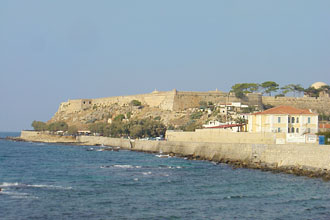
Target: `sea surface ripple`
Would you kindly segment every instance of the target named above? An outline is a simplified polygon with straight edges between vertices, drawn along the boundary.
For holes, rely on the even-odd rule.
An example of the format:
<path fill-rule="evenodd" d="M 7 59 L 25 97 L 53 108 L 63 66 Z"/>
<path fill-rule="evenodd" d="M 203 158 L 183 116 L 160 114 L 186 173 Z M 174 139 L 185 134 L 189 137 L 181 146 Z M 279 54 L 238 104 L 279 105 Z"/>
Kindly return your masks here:
<path fill-rule="evenodd" d="M 325 182 L 320 179 L 312 179 L 285 174 L 278 174 L 247 169 L 234 169 L 224 164 L 216 164 L 205 161 L 191 161 L 180 158 L 160 158 L 153 154 L 125 151 L 91 151 L 89 146 L 69 146 L 0 140 L 0 200 L 0 219 L 134 219 L 330 219 L 330 182 Z M 0 133 L 0 137 L 19 134 L 7 133 Z"/>

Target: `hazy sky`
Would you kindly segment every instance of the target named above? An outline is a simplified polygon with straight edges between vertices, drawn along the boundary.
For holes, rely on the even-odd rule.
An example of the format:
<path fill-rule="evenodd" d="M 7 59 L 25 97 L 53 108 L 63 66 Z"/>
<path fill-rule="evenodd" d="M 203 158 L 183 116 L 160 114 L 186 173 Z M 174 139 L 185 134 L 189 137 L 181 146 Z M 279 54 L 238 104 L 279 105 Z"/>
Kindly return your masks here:
<path fill-rule="evenodd" d="M 260 82 L 271 80 L 283 85 L 295 83 L 308 87 L 312 83 L 318 81 L 330 82 L 330 0 L 275 0 L 271 1 L 263 0 L 162 0 L 55 0 L 0 0 L 0 131 L 17 131 L 30 128 L 32 120 L 47 121 L 56 112 L 60 102 L 78 98 L 92 98 L 152 92 L 155 88 L 159 90 L 206 91 L 218 89 L 227 92 L 233 84 L 243 82 Z"/>

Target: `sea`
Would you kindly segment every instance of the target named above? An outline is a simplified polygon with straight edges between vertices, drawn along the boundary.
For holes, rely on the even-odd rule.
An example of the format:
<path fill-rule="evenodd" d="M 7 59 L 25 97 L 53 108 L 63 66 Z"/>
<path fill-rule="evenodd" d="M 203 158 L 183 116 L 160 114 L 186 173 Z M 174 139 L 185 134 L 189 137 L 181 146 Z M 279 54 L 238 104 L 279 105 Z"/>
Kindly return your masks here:
<path fill-rule="evenodd" d="M 101 151 L 102 147 L 88 146 L 78 146 L 23 142 L 16 142 L 0 139 L 0 146 L 0 215 L 0 219 L 10 220 L 27 219 L 186 219 L 324 219 L 330 219 L 330 182 L 326 182 L 321 179 L 315 179 L 287 174 L 275 173 L 249 169 L 237 169 L 225 164 L 218 164 L 207 161 L 198 161 L 172 157 L 164 158 L 154 154 L 121 150 L 117 151 Z M 13 136 L 18 136 L 20 133 L 0 133 L 0 137 Z"/>

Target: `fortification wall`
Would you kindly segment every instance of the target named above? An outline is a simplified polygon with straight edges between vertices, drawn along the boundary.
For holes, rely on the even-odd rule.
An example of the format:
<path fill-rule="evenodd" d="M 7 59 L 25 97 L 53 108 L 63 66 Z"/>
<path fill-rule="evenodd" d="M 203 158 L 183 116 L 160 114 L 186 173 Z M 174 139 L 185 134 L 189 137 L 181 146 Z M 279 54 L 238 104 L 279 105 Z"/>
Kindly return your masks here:
<path fill-rule="evenodd" d="M 211 91 L 207 92 L 177 92 L 174 98 L 174 102 L 173 109 L 174 110 L 178 111 L 190 108 L 195 108 L 200 106 L 199 102 L 203 101 L 215 103 L 220 103 L 241 102 L 242 104 L 262 106 L 262 101 L 261 94 L 248 94 L 243 98 L 237 98 L 234 94 L 217 91 Z"/>
<path fill-rule="evenodd" d="M 232 93 L 227 93 L 219 91 L 199 92 L 181 92 L 174 90 L 170 91 L 164 92 L 157 91 L 147 94 L 101 98 L 93 99 L 79 99 L 61 103 L 58 112 L 58 114 L 62 112 L 70 113 L 74 113 L 81 110 L 91 108 L 95 105 L 105 107 L 117 104 L 121 106 L 128 105 L 133 100 L 137 100 L 146 105 L 152 107 L 158 107 L 163 110 L 168 110 L 181 111 L 186 109 L 199 107 L 201 101 L 216 103 L 223 103 L 240 102 L 247 105 L 254 106 L 271 105 L 275 106 L 284 105 L 288 105 L 304 109 L 312 109 L 320 113 L 330 114 L 330 98 L 325 97 L 321 98 L 303 97 L 276 97 L 278 98 L 273 97 L 263 96 L 260 94 L 248 94 L 243 98 L 238 98 Z"/>
<path fill-rule="evenodd" d="M 82 99 L 70 100 L 66 102 L 61 103 L 58 112 L 74 113 L 81 110 L 91 108 L 95 105 L 105 107 L 117 104 L 121 106 L 125 105 L 129 105 L 132 100 L 138 100 L 143 104 L 152 107 L 158 107 L 163 110 L 172 110 L 179 111 L 190 108 L 195 108 L 200 106 L 200 102 L 203 101 L 217 103 L 236 102 L 240 102 L 244 104 L 262 106 L 262 101 L 261 94 L 247 94 L 247 96 L 242 99 L 236 98 L 234 94 L 217 91 L 201 92 L 179 92 L 175 90 L 171 90 L 173 91 L 161 92 L 157 91 L 147 94 L 124 96 L 111 97 L 91 99 Z"/>
<path fill-rule="evenodd" d="M 321 98 L 307 97 L 280 97 L 274 98 L 276 97 L 263 96 L 262 99 L 263 104 L 268 105 L 276 106 L 285 105 L 289 105 L 297 108 L 306 109 L 311 109 L 316 111 L 319 113 L 323 113 L 330 114 L 330 98 L 325 97 Z"/>
<path fill-rule="evenodd" d="M 148 94 L 133 95 L 127 96 L 121 96 L 101 98 L 91 99 L 83 99 L 69 100 L 66 102 L 61 103 L 57 113 L 65 112 L 68 113 L 73 113 L 85 109 L 92 108 L 94 105 L 106 107 L 116 104 L 121 105 L 119 106 L 129 105 L 132 100 L 136 100 L 140 101 L 144 105 L 152 107 L 158 107 L 164 110 L 173 110 L 174 98 L 176 91 L 160 92 L 156 91 Z"/>

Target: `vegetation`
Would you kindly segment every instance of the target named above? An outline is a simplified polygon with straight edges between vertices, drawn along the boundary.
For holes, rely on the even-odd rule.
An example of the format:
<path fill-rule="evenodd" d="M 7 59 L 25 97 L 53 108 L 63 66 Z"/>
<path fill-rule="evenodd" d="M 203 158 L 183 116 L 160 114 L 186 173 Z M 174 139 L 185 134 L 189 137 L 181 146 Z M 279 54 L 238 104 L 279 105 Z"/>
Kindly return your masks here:
<path fill-rule="evenodd" d="M 321 121 L 330 121 L 330 115 L 329 115 L 322 113 L 320 115 L 319 113 L 318 120 Z"/>
<path fill-rule="evenodd" d="M 48 130 L 51 131 L 55 132 L 58 131 L 66 131 L 68 130 L 68 126 L 66 122 L 58 121 L 59 122 L 54 122 L 48 125 Z"/>
<path fill-rule="evenodd" d="M 294 94 L 295 97 L 297 92 L 299 94 L 301 93 L 305 91 L 305 90 L 301 85 L 297 84 L 289 84 L 281 88 L 282 93 L 284 96 L 288 93 L 291 92 L 295 93 Z"/>
<path fill-rule="evenodd" d="M 271 97 L 271 93 L 274 92 L 278 91 L 279 87 L 279 86 L 280 85 L 275 82 L 271 81 L 268 81 L 264 82 L 260 85 L 264 91 L 264 93 L 266 93 L 270 95 Z"/>
<path fill-rule="evenodd" d="M 317 89 L 310 87 L 306 89 L 305 89 L 299 84 L 289 84 L 279 88 L 279 84 L 273 81 L 266 81 L 260 84 L 256 83 L 238 83 L 232 86 L 231 88 L 231 92 L 234 92 L 236 97 L 239 98 L 244 98 L 246 94 L 250 93 L 254 93 L 260 91 L 261 89 L 262 93 L 264 93 L 268 94 L 270 96 L 278 91 L 280 91 L 281 92 L 275 96 L 278 97 L 283 97 L 287 94 L 289 93 L 293 93 L 295 97 L 300 94 L 304 93 L 311 97 L 319 97 L 320 92 L 325 92 L 329 93 L 330 91 L 330 86 L 328 85 L 322 86 L 321 88 Z M 200 102 L 200 105 L 206 107 L 208 103 L 204 102 Z"/>
<path fill-rule="evenodd" d="M 317 133 L 317 135 L 321 135 L 325 136 L 325 144 L 328 145 L 330 144 L 330 140 L 329 142 L 330 138 L 330 131 L 326 131 L 328 132 L 321 132 Z"/>
<path fill-rule="evenodd" d="M 114 121 L 121 121 L 126 118 L 125 117 L 123 114 L 122 114 L 117 115 L 114 119 Z"/>
<path fill-rule="evenodd" d="M 35 131 L 44 131 L 48 130 L 48 125 L 46 123 L 39 121 L 35 121 L 35 120 L 33 121 L 31 126 L 33 127 Z"/>
<path fill-rule="evenodd" d="M 191 114 L 190 117 L 191 120 L 200 119 L 202 117 L 203 113 L 201 112 L 195 112 Z"/>
<path fill-rule="evenodd" d="M 69 126 L 68 129 L 68 134 L 71 135 L 77 135 L 78 131 L 78 128 L 77 127 L 73 125 L 74 126 Z"/>
<path fill-rule="evenodd" d="M 257 92 L 259 89 L 260 85 L 256 83 L 239 83 L 234 85 L 233 85 L 231 89 L 231 92 L 234 92 L 236 97 L 238 98 L 242 98 L 244 97 L 246 93 L 250 93 Z"/>
<path fill-rule="evenodd" d="M 102 122 L 91 124 L 88 129 L 93 133 L 97 133 L 103 136 L 114 137 L 127 137 L 136 138 L 151 137 L 164 136 L 166 131 L 165 125 L 158 120 L 152 119 L 144 119 L 140 120 L 133 120 L 129 122 L 122 122 L 118 120 L 114 120 L 112 124 Z"/>
<path fill-rule="evenodd" d="M 200 101 L 199 104 L 200 105 L 200 109 L 204 109 L 203 110 L 207 108 L 207 106 L 208 106 L 206 101 Z"/>
<path fill-rule="evenodd" d="M 252 106 L 248 106 L 250 107 L 244 108 L 242 109 L 242 113 L 252 113 L 256 111 L 256 107 Z"/>
<path fill-rule="evenodd" d="M 187 131 L 195 131 L 197 129 L 202 128 L 201 124 L 198 123 L 194 120 L 190 120 L 189 122 L 184 125 L 180 126 L 180 130 Z"/>
<path fill-rule="evenodd" d="M 330 91 L 330 86 L 327 85 L 325 86 L 320 87 L 322 88 L 316 89 L 314 87 L 310 87 L 304 90 L 304 91 L 308 96 L 313 97 L 319 97 L 320 92 L 325 92 L 329 93 Z"/>
<path fill-rule="evenodd" d="M 136 100 L 132 100 L 131 103 L 132 106 L 141 106 L 142 104 L 140 101 Z"/>
<path fill-rule="evenodd" d="M 161 116 L 157 116 L 153 119 L 156 120 L 160 121 L 161 120 Z"/>
<path fill-rule="evenodd" d="M 35 131 L 50 131 L 54 132 L 59 131 L 68 131 L 68 127 L 67 123 L 62 121 L 54 122 L 50 124 L 47 124 L 43 122 L 39 121 L 33 121 L 32 123 L 32 127 L 33 127 Z"/>

